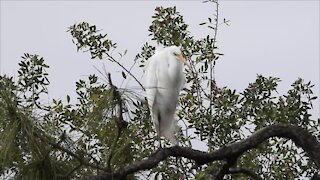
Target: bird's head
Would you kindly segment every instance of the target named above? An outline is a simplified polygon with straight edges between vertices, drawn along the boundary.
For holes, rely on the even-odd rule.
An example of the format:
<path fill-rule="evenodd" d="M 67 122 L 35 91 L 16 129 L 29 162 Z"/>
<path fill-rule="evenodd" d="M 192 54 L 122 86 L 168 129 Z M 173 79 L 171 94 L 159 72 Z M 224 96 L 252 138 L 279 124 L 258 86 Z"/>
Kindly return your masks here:
<path fill-rule="evenodd" d="M 180 49 L 181 48 L 175 47 L 177 46 L 172 46 L 172 50 L 171 51 L 172 53 L 176 58 L 178 60 L 182 63 L 188 66 L 188 67 L 190 66 L 188 62 L 187 62 Z"/>

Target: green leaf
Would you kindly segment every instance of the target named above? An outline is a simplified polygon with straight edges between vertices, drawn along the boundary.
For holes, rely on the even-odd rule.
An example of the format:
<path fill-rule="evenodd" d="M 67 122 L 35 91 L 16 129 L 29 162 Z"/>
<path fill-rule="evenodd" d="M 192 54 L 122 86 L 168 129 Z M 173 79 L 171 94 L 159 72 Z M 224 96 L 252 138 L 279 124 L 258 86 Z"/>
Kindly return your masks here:
<path fill-rule="evenodd" d="M 124 71 L 122 71 L 122 75 L 125 80 L 126 78 L 126 73 L 125 75 Z"/>
<path fill-rule="evenodd" d="M 208 26 L 208 28 L 210 28 L 214 30 L 215 28 L 212 26 Z"/>
<path fill-rule="evenodd" d="M 67 95 L 67 100 L 68 104 L 70 101 L 70 97 L 71 96 Z"/>

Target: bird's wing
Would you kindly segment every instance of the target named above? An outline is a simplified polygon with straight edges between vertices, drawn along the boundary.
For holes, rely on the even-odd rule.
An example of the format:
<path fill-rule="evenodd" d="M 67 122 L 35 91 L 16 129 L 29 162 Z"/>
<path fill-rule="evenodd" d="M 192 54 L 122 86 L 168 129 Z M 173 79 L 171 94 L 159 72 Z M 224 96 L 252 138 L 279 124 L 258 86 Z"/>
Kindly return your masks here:
<path fill-rule="evenodd" d="M 154 119 L 153 113 L 155 112 L 152 112 L 156 109 L 154 106 L 156 98 L 156 96 L 158 92 L 158 80 L 156 72 L 157 62 L 154 58 L 151 57 L 148 61 L 149 61 L 147 65 L 144 77 L 145 87 L 146 91 L 146 95 L 151 113 L 152 113 L 151 115 Z"/>
<path fill-rule="evenodd" d="M 186 81 L 186 79 L 184 74 L 182 71 L 181 77 L 181 81 L 179 85 L 180 85 L 180 91 L 184 88 Z"/>

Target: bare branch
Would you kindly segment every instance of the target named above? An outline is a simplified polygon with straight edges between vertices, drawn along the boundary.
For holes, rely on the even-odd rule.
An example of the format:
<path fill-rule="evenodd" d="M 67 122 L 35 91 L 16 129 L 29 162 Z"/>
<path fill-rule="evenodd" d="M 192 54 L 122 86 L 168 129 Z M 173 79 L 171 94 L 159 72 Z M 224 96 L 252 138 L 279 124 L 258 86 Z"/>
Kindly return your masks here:
<path fill-rule="evenodd" d="M 117 113 L 118 119 L 117 117 L 117 122 L 118 128 L 122 129 L 123 128 L 127 126 L 127 122 L 125 121 L 124 121 L 122 113 L 123 113 L 123 104 L 122 99 L 117 87 L 113 85 L 111 77 L 111 75 L 112 74 L 108 73 L 108 77 L 109 85 L 111 86 L 112 92 L 114 96 L 114 100 L 115 100 L 119 108 L 118 112 Z"/>
<path fill-rule="evenodd" d="M 127 127 L 128 123 L 123 119 L 123 103 L 120 95 L 116 86 L 113 85 L 110 72 L 109 74 L 108 72 L 108 77 L 109 85 L 111 86 L 113 95 L 114 95 L 114 99 L 116 102 L 119 108 L 117 114 L 118 117 L 116 122 L 117 126 L 117 132 L 114 141 L 113 141 L 109 155 L 107 159 L 107 169 L 110 170 L 111 170 L 111 160 L 114 154 L 115 149 L 117 144 L 119 140 L 123 130 Z"/>
<path fill-rule="evenodd" d="M 185 147 L 176 146 L 167 148 L 159 149 L 157 151 L 150 155 L 150 157 L 146 159 L 134 162 L 131 164 L 119 169 L 113 173 L 107 173 L 103 175 L 87 177 L 86 179 L 94 180 L 97 179 L 124 179 L 127 175 L 143 170 L 147 170 L 157 166 L 159 162 L 164 160 L 170 156 L 177 157 L 184 157 L 195 161 L 199 165 L 201 165 L 218 160 L 227 160 L 231 158 L 236 158 L 240 156 L 245 152 L 256 147 L 261 143 L 269 138 L 274 137 L 279 137 L 291 139 L 295 144 L 303 149 L 314 163 L 319 170 L 320 168 L 320 142 L 306 130 L 300 127 L 292 125 L 277 124 L 266 127 L 259 130 L 246 139 L 227 145 L 211 152 L 205 152 Z"/>
<path fill-rule="evenodd" d="M 142 84 L 130 71 L 131 70 L 129 70 L 125 67 L 119 62 L 115 60 L 112 56 L 107 53 L 108 54 L 106 54 L 110 61 L 113 62 L 114 62 L 118 65 L 132 77 L 133 77 L 135 81 L 139 84 L 144 91 L 145 91 L 145 89 Z"/>

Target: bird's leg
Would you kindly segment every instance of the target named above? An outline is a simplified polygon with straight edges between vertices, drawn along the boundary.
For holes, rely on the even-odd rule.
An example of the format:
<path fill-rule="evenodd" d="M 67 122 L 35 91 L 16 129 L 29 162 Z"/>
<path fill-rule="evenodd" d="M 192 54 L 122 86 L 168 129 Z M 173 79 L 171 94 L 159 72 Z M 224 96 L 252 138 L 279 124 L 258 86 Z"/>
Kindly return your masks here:
<path fill-rule="evenodd" d="M 158 134 L 159 148 L 162 148 L 161 141 L 161 113 L 160 115 L 159 110 L 157 115 L 158 121 L 158 132 L 157 130 Z"/>
<path fill-rule="evenodd" d="M 158 136 L 159 148 L 162 148 L 161 141 L 161 136 L 159 134 Z"/>
<path fill-rule="evenodd" d="M 178 175 L 179 180 L 183 180 L 184 179 L 184 175 L 185 174 L 181 173 L 180 174 L 179 167 L 181 167 L 183 173 L 184 169 L 184 166 L 182 165 L 184 165 L 182 161 L 182 158 L 180 157 L 175 157 L 176 169 L 177 167 L 176 171 L 177 177 Z M 177 133 L 175 138 L 176 142 L 174 145 L 175 146 L 179 146 L 178 140 L 176 139 L 180 139 L 176 137 L 179 137 L 179 134 Z"/>

